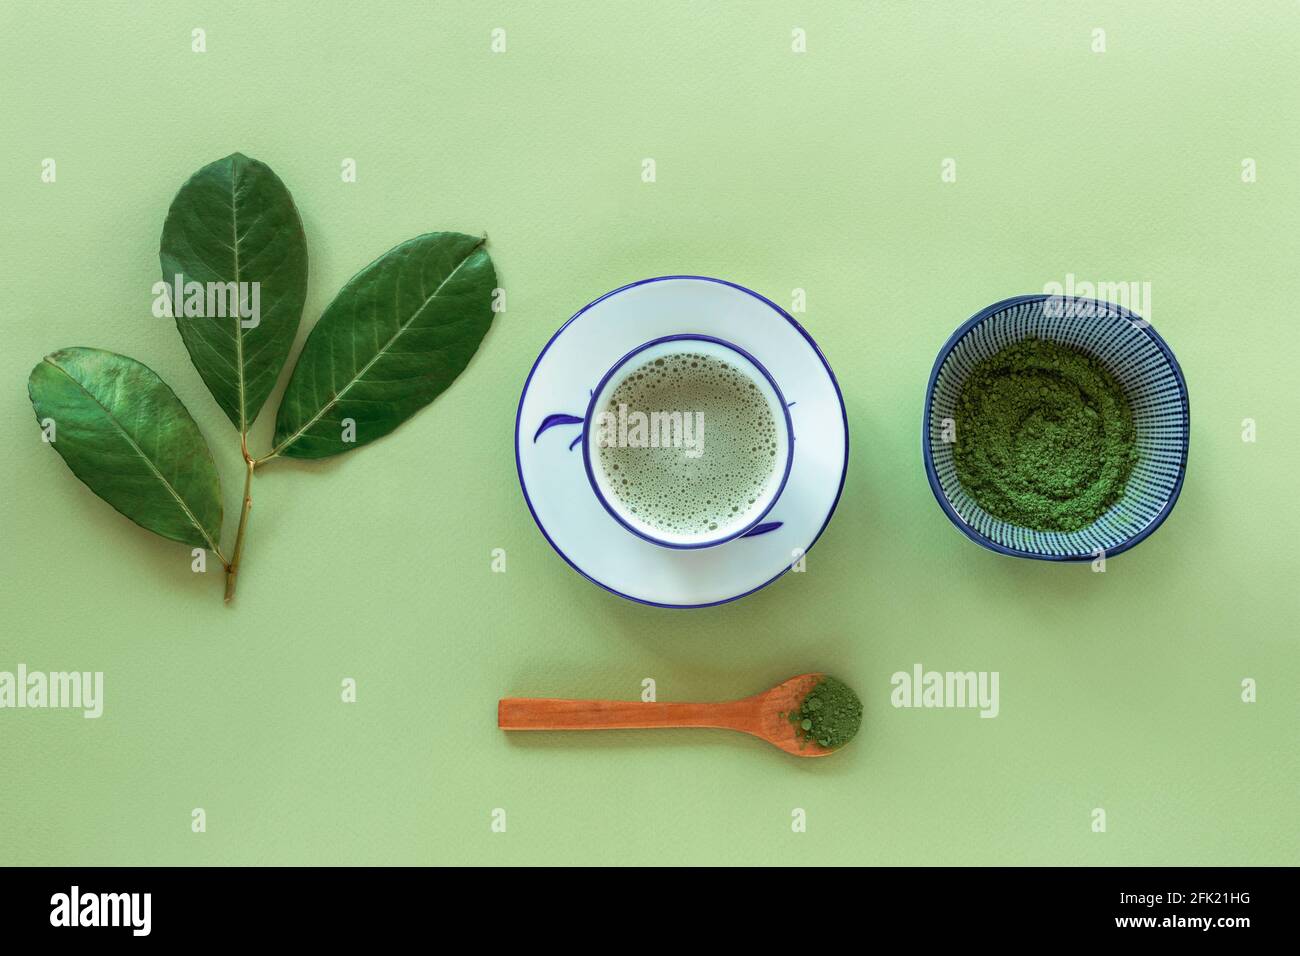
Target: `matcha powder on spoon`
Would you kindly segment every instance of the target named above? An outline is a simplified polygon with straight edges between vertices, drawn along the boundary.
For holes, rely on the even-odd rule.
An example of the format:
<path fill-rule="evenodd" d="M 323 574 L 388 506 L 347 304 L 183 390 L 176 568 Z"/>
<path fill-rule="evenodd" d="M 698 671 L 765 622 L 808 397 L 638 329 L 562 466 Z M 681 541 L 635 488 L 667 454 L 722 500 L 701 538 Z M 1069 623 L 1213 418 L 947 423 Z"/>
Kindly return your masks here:
<path fill-rule="evenodd" d="M 1030 338 L 1009 346 L 976 364 L 964 382 L 955 415 L 954 461 L 957 478 L 980 507 L 995 517 L 1033 530 L 1071 532 L 1091 525 L 1121 497 L 1138 457 L 1132 411 L 1118 382 L 1091 356 L 1059 343 Z"/>
<path fill-rule="evenodd" d="M 860 700 L 852 689 L 836 678 L 825 676 L 809 692 L 797 710 L 792 710 L 787 718 L 794 726 L 796 736 L 803 742 L 811 741 L 826 749 L 837 749 L 850 741 L 860 729 L 863 708 Z"/>

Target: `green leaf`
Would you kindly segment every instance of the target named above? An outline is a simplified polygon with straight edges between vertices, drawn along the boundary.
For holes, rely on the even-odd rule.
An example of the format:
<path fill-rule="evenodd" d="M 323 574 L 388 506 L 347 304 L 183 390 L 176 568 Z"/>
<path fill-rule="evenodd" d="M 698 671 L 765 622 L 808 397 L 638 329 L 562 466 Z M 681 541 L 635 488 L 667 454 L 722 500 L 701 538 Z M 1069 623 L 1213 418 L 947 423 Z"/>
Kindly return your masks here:
<path fill-rule="evenodd" d="M 42 427 L 53 421 L 53 445 L 76 476 L 113 507 L 139 525 L 166 538 L 218 552 L 222 518 L 220 482 L 209 448 L 190 414 L 169 387 L 150 368 L 124 355 L 92 348 L 68 348 L 47 355 L 29 374 L 28 393 Z"/>
<path fill-rule="evenodd" d="M 400 244 L 354 276 L 337 295 L 310 334 L 292 374 L 277 414 L 274 453 L 300 458 L 322 458 L 344 452 L 384 436 L 444 391 L 468 364 L 491 324 L 495 271 L 482 239 L 456 233 L 429 233 Z M 343 423 L 347 418 L 355 422 L 355 441 L 345 441 Z"/>
<path fill-rule="evenodd" d="M 192 361 L 220 406 L 239 431 L 246 434 L 274 386 L 295 338 L 306 294 L 307 254 L 303 226 L 288 189 L 267 165 L 237 153 L 201 168 L 182 187 L 172 202 L 163 229 L 159 252 L 164 280 L 172 290 L 178 277 L 226 292 L 227 307 L 222 311 L 214 298 L 212 312 L 224 311 L 225 317 L 212 316 L 205 308 L 205 315 L 186 316 L 185 299 L 171 301 L 177 326 Z M 243 319 L 229 303 L 238 302 L 227 283 L 257 283 L 256 316 Z"/>

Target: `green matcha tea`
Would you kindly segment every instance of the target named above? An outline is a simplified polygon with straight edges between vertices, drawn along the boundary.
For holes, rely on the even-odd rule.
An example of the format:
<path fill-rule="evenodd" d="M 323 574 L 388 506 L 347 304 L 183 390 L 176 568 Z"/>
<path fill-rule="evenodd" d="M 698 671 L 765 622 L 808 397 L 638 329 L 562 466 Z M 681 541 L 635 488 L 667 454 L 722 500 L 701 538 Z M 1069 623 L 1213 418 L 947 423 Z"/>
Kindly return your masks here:
<path fill-rule="evenodd" d="M 792 710 L 786 717 L 793 726 L 801 747 L 809 741 L 827 749 L 837 749 L 850 741 L 859 732 L 863 711 L 862 703 L 851 687 L 834 677 L 824 676 L 804 698 L 797 710 Z"/>
<path fill-rule="evenodd" d="M 600 418 L 605 437 L 598 439 L 598 466 L 615 504 L 652 530 L 674 536 L 715 536 L 751 522 L 763 506 L 778 464 L 778 432 L 776 418 L 766 396 L 743 370 L 720 358 L 690 351 L 658 357 L 632 369 L 613 391 Z"/>
<path fill-rule="evenodd" d="M 1031 338 L 1015 343 L 976 364 L 964 382 L 955 415 L 954 463 L 958 480 L 980 507 L 995 517 L 1036 531 L 1072 532 L 1094 523 L 1122 496 L 1138 456 L 1132 411 L 1120 385 L 1094 357 L 1059 343 Z"/>

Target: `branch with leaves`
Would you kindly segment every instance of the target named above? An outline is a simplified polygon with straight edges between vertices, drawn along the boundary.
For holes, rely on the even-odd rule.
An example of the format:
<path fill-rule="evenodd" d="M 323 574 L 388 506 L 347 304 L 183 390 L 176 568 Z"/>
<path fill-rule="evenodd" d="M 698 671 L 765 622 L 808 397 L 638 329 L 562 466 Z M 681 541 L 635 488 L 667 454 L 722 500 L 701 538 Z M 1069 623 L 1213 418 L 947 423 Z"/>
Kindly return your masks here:
<path fill-rule="evenodd" d="M 389 433 L 442 393 L 468 365 L 491 324 L 496 276 L 482 238 L 447 232 L 427 233 L 395 246 L 348 281 L 321 315 L 299 355 L 278 408 L 271 450 L 257 458 L 248 448 L 248 433 L 280 376 L 299 327 L 308 285 L 305 231 L 288 189 L 268 166 L 237 153 L 199 169 L 173 199 L 163 230 L 159 255 L 167 288 L 219 290 L 230 314 L 210 314 L 213 297 L 170 302 L 176 326 L 200 376 L 236 430 L 245 469 L 239 521 L 228 558 L 221 548 L 223 516 L 220 481 L 210 448 L 184 404 L 154 371 L 132 358 L 102 349 L 66 348 L 49 354 L 32 370 L 27 388 L 43 434 L 79 479 L 125 516 L 157 535 L 215 553 L 226 569 L 226 602 L 234 597 L 249 523 L 254 474 L 278 458 L 327 458 L 369 443 Z"/>

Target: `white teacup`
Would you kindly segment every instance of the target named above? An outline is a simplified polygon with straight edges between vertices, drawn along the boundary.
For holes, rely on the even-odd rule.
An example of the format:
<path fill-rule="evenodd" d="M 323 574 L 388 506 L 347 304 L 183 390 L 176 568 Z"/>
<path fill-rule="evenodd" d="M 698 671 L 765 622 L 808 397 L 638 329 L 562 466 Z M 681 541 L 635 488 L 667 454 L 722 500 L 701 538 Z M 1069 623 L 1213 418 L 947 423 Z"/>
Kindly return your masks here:
<path fill-rule="evenodd" d="M 594 390 L 583 420 L 582 440 L 584 465 L 592 491 L 608 513 L 629 532 L 642 539 L 667 548 L 684 549 L 709 548 L 760 531 L 760 525 L 776 503 L 784 489 L 792 465 L 794 437 L 790 416 L 781 390 L 767 369 L 745 350 L 725 340 L 702 334 L 675 334 L 651 340 L 628 352 L 606 372 Z M 744 377 L 766 402 L 775 425 L 775 446 L 771 469 L 749 505 L 732 516 L 720 516 L 709 530 L 687 532 L 666 529 L 637 514 L 614 490 L 600 455 L 601 443 L 609 440 L 611 424 L 608 407 L 612 398 L 628 377 L 654 360 L 686 355 L 700 355 L 719 361 Z"/>

